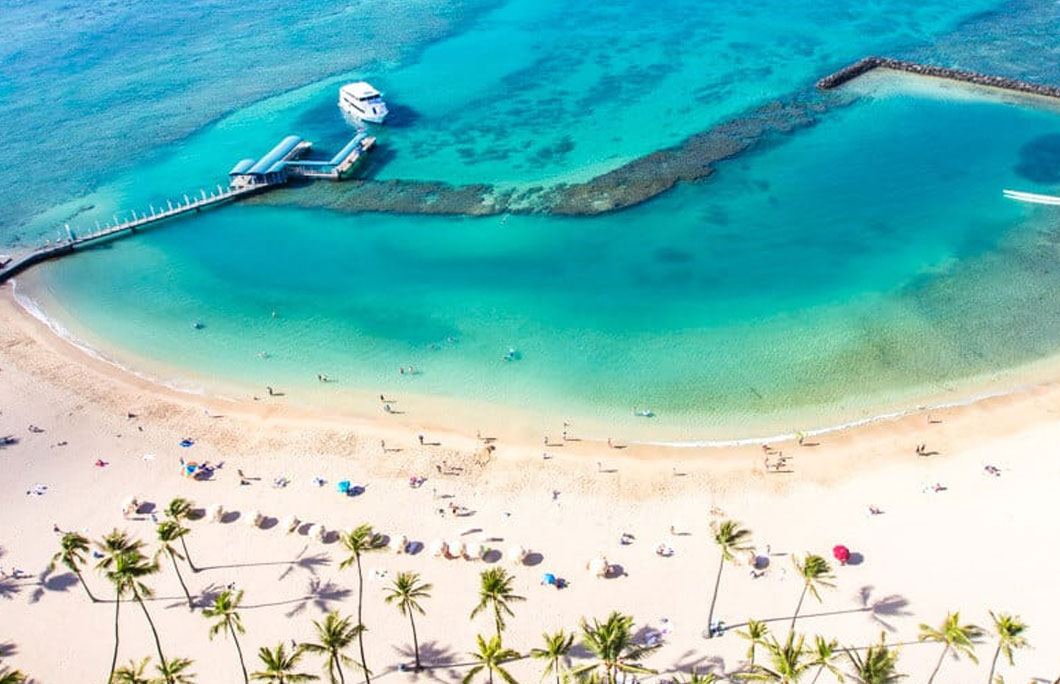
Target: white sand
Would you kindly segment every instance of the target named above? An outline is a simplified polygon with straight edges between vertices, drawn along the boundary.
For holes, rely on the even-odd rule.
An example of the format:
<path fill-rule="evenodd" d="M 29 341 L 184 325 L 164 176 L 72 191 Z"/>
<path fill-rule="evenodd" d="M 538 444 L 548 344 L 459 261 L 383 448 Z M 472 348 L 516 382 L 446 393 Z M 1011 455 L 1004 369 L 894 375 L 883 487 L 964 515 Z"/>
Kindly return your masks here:
<path fill-rule="evenodd" d="M 598 444 L 570 442 L 542 461 L 539 446 L 501 442 L 488 465 L 475 462 L 480 444 L 471 436 L 428 433 L 444 445 L 419 447 L 414 432 L 360 424 L 354 427 L 285 410 L 280 401 L 210 405 L 163 390 L 89 359 L 20 313 L 6 296 L 0 302 L 0 436 L 14 435 L 19 443 L 0 449 L 0 569 L 20 568 L 30 579 L 0 582 L 0 644 L 13 644 L 7 663 L 31 674 L 42 684 L 102 680 L 112 648 L 113 605 L 91 603 L 64 569 L 40 579 L 58 540 L 52 523 L 97 538 L 117 525 L 152 541 L 151 520 L 122 520 L 120 504 L 129 493 L 162 507 L 174 495 L 282 520 L 288 514 L 337 530 L 365 523 L 428 545 L 434 539 L 504 539 L 492 544 L 504 551 L 515 543 L 541 555 L 538 565 L 510 567 L 527 602 L 516 605 L 505 642 L 522 653 L 539 644 L 541 631 L 575 627 L 580 616 L 604 617 L 611 608 L 635 615 L 638 627 L 659 628 L 666 617 L 673 630 L 647 664 L 665 672 L 697 665 L 731 672 L 741 666 L 747 643 L 733 634 L 709 641 L 701 639 L 718 556 L 707 534 L 713 505 L 752 528 L 760 550 L 770 545 L 773 563 L 766 577 L 752 580 L 745 564 L 726 568 L 717 615 L 731 626 L 753 617 L 779 619 L 770 626 L 782 638 L 799 592 L 788 554 L 812 551 L 830 557 L 833 544 L 842 543 L 863 556 L 862 563 L 836 569 L 836 590 L 825 590 L 823 605 L 808 598 L 798 630 L 835 636 L 845 644 L 866 645 L 887 629 L 889 642 L 915 642 L 918 622 L 940 623 L 947 610 L 961 609 L 963 619 L 987 626 L 989 609 L 1018 613 L 1029 623 L 1033 649 L 1019 652 L 1015 668 L 1001 667 L 1008 682 L 1057 678 L 1060 641 L 1053 590 L 1060 520 L 1049 508 L 1060 477 L 1060 427 L 1054 415 L 1060 392 L 1053 385 L 936 414 L 934 424 L 921 415 L 829 436 L 818 446 L 777 445 L 793 458 L 794 473 L 764 474 L 760 448 L 611 450 Z M 232 581 L 245 591 L 243 648 L 253 671 L 258 646 L 311 638 L 311 622 L 333 608 L 350 615 L 357 607 L 354 570 L 340 571 L 341 546 L 273 529 L 196 521 L 187 542 L 196 563 L 211 569 L 185 576 L 193 592 L 215 591 Z M 469 621 L 483 564 L 380 551 L 366 558 L 365 613 L 368 664 L 391 680 L 398 662 L 410 662 L 408 621 L 382 602 L 382 586 L 400 570 L 415 570 L 435 587 L 418 626 L 425 664 L 465 664 L 476 635 L 493 629 L 487 617 Z M 152 582 L 160 598 L 149 603 L 168 655 L 192 657 L 201 682 L 240 681 L 234 649 L 224 638 L 208 641 L 206 619 L 188 611 L 168 561 Z M 123 606 L 120 663 L 154 653 L 143 615 L 133 605 Z M 993 645 L 978 648 L 981 664 L 947 661 L 937 682 L 985 682 Z M 899 668 L 914 682 L 925 681 L 940 650 L 935 645 L 903 647 Z M 212 481 L 190 481 L 179 476 L 179 458 L 225 463 Z M 584 568 L 598 552 L 626 570 L 626 576 L 597 581 Z M 525 684 L 541 676 L 538 662 L 520 662 L 510 669 Z M 347 499 L 334 491 L 341 478 L 367 486 L 364 495 Z M 441 666 L 425 676 L 456 682 L 465 668 Z M 539 585 L 543 571 L 571 582 L 562 592 Z M 452 502 L 475 511 L 464 519 L 435 513 Z M 860 610 L 866 598 L 890 607 L 883 616 Z M 109 594 L 101 576 L 89 570 L 86 581 L 101 595 Z M 924 459 L 912 454 L 918 442 L 942 453 Z M 239 487 L 237 468 L 263 480 Z M 496 426 L 506 435 L 528 434 L 524 426 Z M 659 542 L 676 550 L 670 559 L 654 555 Z M 411 474 L 429 478 L 418 490 L 406 485 Z M 280 474 L 292 480 L 284 490 L 269 485 Z M 49 486 L 44 496 L 25 495 L 37 483 Z M 618 545 L 623 531 L 636 535 L 632 546 Z M 986 463 L 1002 469 L 1000 478 L 983 473 Z M 437 475 L 442 460 L 460 474 Z M 924 494 L 925 486 L 938 482 L 948 490 Z M 197 439 L 190 450 L 177 446 L 183 436 Z M 868 503 L 884 509 L 884 515 L 868 516 Z M 318 659 L 308 656 L 306 668 L 319 673 Z M 401 452 L 381 453 L 379 439 Z"/>

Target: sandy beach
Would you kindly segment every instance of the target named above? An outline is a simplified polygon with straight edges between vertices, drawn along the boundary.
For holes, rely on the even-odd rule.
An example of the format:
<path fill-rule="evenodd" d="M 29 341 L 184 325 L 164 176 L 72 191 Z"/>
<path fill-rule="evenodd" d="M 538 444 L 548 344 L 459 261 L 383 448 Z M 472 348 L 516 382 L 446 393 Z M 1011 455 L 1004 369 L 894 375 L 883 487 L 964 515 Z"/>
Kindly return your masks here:
<path fill-rule="evenodd" d="M 746 561 L 725 568 L 716 615 L 732 630 L 750 618 L 764 620 L 783 639 L 801 588 L 790 557 L 812 552 L 831 559 L 834 544 L 848 545 L 856 561 L 834 569 L 836 587 L 805 603 L 796 631 L 833 637 L 849 647 L 871 644 L 884 632 L 889 644 L 902 644 L 898 669 L 913 682 L 927 681 L 942 646 L 916 643 L 918 623 L 940 624 L 947 611 L 960 610 L 963 621 L 990 627 L 989 609 L 1016 614 L 1029 624 L 1031 648 L 1017 652 L 1016 666 L 999 665 L 1006 681 L 1053 681 L 1060 673 L 1060 635 L 1049 598 L 1060 522 L 1047 508 L 1060 477 L 1059 387 L 1049 383 L 964 406 L 881 422 L 796 443 L 725 448 L 616 447 L 578 439 L 577 424 L 543 450 L 540 435 L 527 425 L 483 422 L 481 434 L 495 438 L 491 454 L 474 434 L 461 434 L 395 396 L 402 420 L 351 420 L 290 409 L 283 396 L 236 402 L 181 394 L 125 373 L 70 346 L 16 306 L 7 287 L 0 301 L 0 435 L 12 438 L 1 450 L 0 570 L 20 577 L 0 580 L 0 659 L 44 684 L 105 679 L 112 649 L 113 604 L 90 603 L 71 573 L 46 568 L 60 541 L 52 526 L 98 538 L 117 526 L 154 545 L 151 504 L 157 514 L 173 496 L 188 497 L 201 509 L 217 503 L 232 513 L 222 522 L 193 521 L 187 543 L 200 573 L 184 573 L 193 597 L 211 597 L 231 583 L 245 591 L 242 641 L 250 670 L 258 669 L 257 647 L 312 639 L 312 622 L 333 609 L 347 616 L 356 610 L 356 574 L 338 567 L 346 554 L 331 534 L 322 542 L 276 524 L 288 514 L 337 532 L 367 522 L 386 535 L 405 535 L 423 549 L 414 554 L 376 551 L 364 558 L 367 663 L 377 678 L 457 681 L 464 676 L 476 634 L 490 634 L 489 618 L 467 619 L 477 599 L 478 573 L 493 563 L 433 557 L 428 548 L 435 539 L 477 541 L 505 553 L 515 544 L 531 552 L 523 563 L 489 558 L 515 575 L 515 591 L 528 599 L 515 605 L 504 643 L 522 653 L 541 645 L 541 632 L 577 628 L 579 619 L 618 610 L 633 616 L 642 638 L 657 633 L 664 644 L 645 661 L 666 679 L 695 667 L 727 675 L 744 668 L 747 642 L 732 632 L 711 640 L 702 637 L 719 555 L 710 537 L 710 522 L 732 517 L 751 529 L 756 552 L 768 560 L 764 575 L 752 579 Z M 165 561 L 149 582 L 158 595 L 148 603 L 168 655 L 193 658 L 200 682 L 237 682 L 241 677 L 234 649 L 223 637 L 210 641 L 202 611 L 189 611 L 171 567 Z M 402 571 L 413 570 L 434 586 L 418 625 L 425 671 L 413 676 L 396 669 L 412 660 L 407 620 L 383 600 L 383 587 Z M 122 611 L 120 664 L 155 652 L 143 615 L 132 609 Z M 976 649 L 980 663 L 946 660 L 936 682 L 985 682 L 994 647 L 989 634 Z M 216 465 L 209 480 L 182 478 L 181 459 Z M 540 661 L 513 662 L 509 670 L 523 684 L 540 678 Z M 614 577 L 598 580 L 585 567 L 599 554 L 614 566 Z M 113 594 L 99 573 L 88 569 L 85 581 L 102 598 Z M 125 519 L 120 504 L 130 494 L 145 502 L 140 514 Z M 342 479 L 362 486 L 363 493 L 349 498 L 335 491 Z M 540 584 L 545 572 L 569 582 L 562 591 Z M 253 509 L 267 516 L 261 528 L 244 524 Z M 320 674 L 321 659 L 307 655 L 303 669 Z M 779 472 L 765 469 L 781 452 L 788 458 Z M 421 487 L 409 487 L 410 477 L 426 478 Z M 818 682 L 837 681 L 827 670 Z"/>

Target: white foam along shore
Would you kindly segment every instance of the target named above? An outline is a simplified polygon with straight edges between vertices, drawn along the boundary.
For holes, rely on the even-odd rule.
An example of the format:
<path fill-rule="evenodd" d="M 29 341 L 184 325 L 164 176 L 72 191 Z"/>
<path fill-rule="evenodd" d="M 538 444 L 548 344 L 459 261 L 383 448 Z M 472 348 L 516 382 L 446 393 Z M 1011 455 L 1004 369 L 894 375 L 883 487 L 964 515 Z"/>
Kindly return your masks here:
<path fill-rule="evenodd" d="M 911 399 L 901 402 L 911 407 L 881 412 L 832 424 L 812 426 L 812 421 L 805 421 L 809 426 L 803 429 L 775 433 L 764 436 L 755 435 L 726 438 L 676 439 L 639 439 L 634 436 L 623 441 L 629 444 L 676 449 L 721 448 L 768 444 L 796 440 L 799 436 L 814 437 L 847 431 L 874 424 L 887 422 L 919 414 L 971 405 L 988 399 L 1027 392 L 1035 386 L 1027 378 L 1054 380 L 1060 361 L 1059 354 L 1052 358 L 1029 364 L 1024 368 L 1012 370 L 1006 380 L 970 380 L 965 383 L 966 390 L 953 399 L 925 403 Z M 208 397 L 226 403 L 237 403 L 243 400 L 234 394 L 210 389 L 205 384 L 188 381 L 177 373 L 162 377 L 121 362 L 81 339 L 55 318 L 46 314 L 40 304 L 19 289 L 15 279 L 12 283 L 13 298 L 20 308 L 66 342 L 92 358 L 112 366 L 116 370 L 171 391 L 202 398 Z M 521 422 L 551 424 L 549 417 L 525 412 Z M 468 432 L 462 421 L 443 425 L 448 430 Z M 608 436 L 592 434 L 583 437 L 598 442 L 607 442 Z M 434 397 L 420 397 L 425 403 L 432 403 Z M 481 412 L 476 408 L 465 413 L 475 414 Z M 318 407 L 306 405 L 308 411 Z M 348 417 L 335 415 L 336 420 Z M 438 414 L 446 415 L 444 408 Z M 371 417 L 360 414 L 361 419 Z"/>

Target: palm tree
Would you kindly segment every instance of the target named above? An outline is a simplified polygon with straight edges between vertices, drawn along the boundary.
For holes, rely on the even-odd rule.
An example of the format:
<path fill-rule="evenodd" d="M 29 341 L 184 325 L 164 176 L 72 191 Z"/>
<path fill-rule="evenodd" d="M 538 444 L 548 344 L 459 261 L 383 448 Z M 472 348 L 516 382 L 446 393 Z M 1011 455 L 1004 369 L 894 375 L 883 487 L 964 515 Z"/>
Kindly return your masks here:
<path fill-rule="evenodd" d="M 813 658 L 811 666 L 815 665 L 819 668 L 812 681 L 811 684 L 815 684 L 825 669 L 828 669 L 836 678 L 839 682 L 843 682 L 844 680 L 842 675 L 832 662 L 839 656 L 839 646 L 837 641 L 833 639 L 827 639 L 817 634 L 814 639 L 814 644 L 810 653 Z"/>
<path fill-rule="evenodd" d="M 746 626 L 746 631 L 736 631 L 737 635 L 749 640 L 749 646 L 747 656 L 750 666 L 754 666 L 755 662 L 756 648 L 759 644 L 765 645 L 765 640 L 768 634 L 768 627 L 765 622 L 749 619 Z"/>
<path fill-rule="evenodd" d="M 89 539 L 75 532 L 68 532 L 63 534 L 60 543 L 60 551 L 53 556 L 48 569 L 53 570 L 58 562 L 75 574 L 89 598 L 94 603 L 100 601 L 92 593 L 88 587 L 81 572 L 81 567 L 85 562 L 85 554 L 89 549 Z"/>
<path fill-rule="evenodd" d="M 363 524 L 341 537 L 341 541 L 344 547 L 350 552 L 350 556 L 340 563 L 340 569 L 344 569 L 352 564 L 356 565 L 358 577 L 358 591 L 357 624 L 360 629 L 357 634 L 358 644 L 362 667 L 365 679 L 365 684 L 370 684 L 370 674 L 365 656 L 363 642 L 364 625 L 362 612 L 363 602 L 363 576 L 361 564 L 361 554 L 380 549 L 382 545 L 380 536 L 375 533 L 369 524 Z"/>
<path fill-rule="evenodd" d="M 751 531 L 741 527 L 739 522 L 726 520 L 719 524 L 715 521 L 711 525 L 714 541 L 718 546 L 721 552 L 716 580 L 708 614 L 708 635 L 711 637 L 715 636 L 712 629 L 714 611 L 719 590 L 722 572 L 725 562 L 735 560 L 734 552 L 747 550 L 751 535 Z"/>
<path fill-rule="evenodd" d="M 183 521 L 190 519 L 190 515 L 194 505 L 190 500 L 180 497 L 172 499 L 164 512 L 168 519 L 182 526 Z M 185 532 L 179 537 L 182 547 L 184 553 L 184 557 L 192 571 L 198 573 L 199 569 L 195 567 L 187 548 L 185 538 L 190 529 L 185 529 Z"/>
<path fill-rule="evenodd" d="M 502 680 L 508 684 L 518 684 L 509 672 L 502 665 L 507 662 L 519 658 L 520 654 L 514 650 L 503 647 L 500 635 L 491 637 L 487 642 L 481 635 L 477 635 L 477 641 L 478 651 L 468 654 L 476 659 L 476 663 L 469 670 L 463 679 L 461 684 L 470 684 L 478 673 L 484 670 L 488 673 L 488 684 L 493 684 L 493 678 L 495 673 L 500 676 Z"/>
<path fill-rule="evenodd" d="M 785 643 L 781 644 L 772 638 L 764 644 L 767 650 L 771 667 L 766 667 L 757 663 L 746 672 L 736 673 L 732 677 L 743 680 L 773 682 L 780 684 L 796 684 L 805 674 L 814 663 L 803 659 L 809 653 L 803 649 L 804 637 L 800 635 L 796 640 L 795 633 L 789 633 Z"/>
<path fill-rule="evenodd" d="M 542 675 L 542 680 L 554 673 L 556 684 L 564 684 L 570 680 L 569 667 L 569 653 L 575 638 L 573 634 L 566 634 L 562 629 L 552 634 L 543 634 L 544 648 L 537 648 L 531 649 L 530 654 L 533 658 L 545 661 L 546 666 Z"/>
<path fill-rule="evenodd" d="M 160 684 L 163 682 L 173 682 L 173 684 L 195 684 L 195 675 L 191 672 L 186 671 L 193 663 L 192 659 L 182 658 L 171 658 L 165 667 L 159 665 L 155 667 L 159 671 L 160 677 L 152 682 L 152 684 Z"/>
<path fill-rule="evenodd" d="M 293 671 L 305 651 L 301 648 L 295 648 L 289 656 L 286 652 L 284 645 L 281 641 L 273 651 L 266 647 L 261 647 L 258 652 L 259 658 L 265 666 L 264 670 L 252 673 L 251 678 L 281 684 L 309 681 L 320 679 L 315 675 Z"/>
<path fill-rule="evenodd" d="M 415 669 L 418 672 L 421 668 L 418 646 L 418 639 L 413 613 L 426 614 L 418 600 L 430 598 L 431 584 L 421 582 L 418 573 L 412 572 L 400 572 L 387 590 L 387 594 L 384 599 L 387 604 L 395 603 L 402 615 L 408 615 L 410 622 L 414 647 Z"/>
<path fill-rule="evenodd" d="M 166 520 L 158 523 L 157 530 L 160 547 L 154 556 L 157 563 L 158 556 L 165 552 L 169 557 L 188 602 L 189 609 L 194 609 L 194 605 L 188 589 L 179 570 L 177 559 L 185 560 L 187 557 L 183 556 L 173 547 L 172 542 L 178 539 L 182 540 L 189 530 L 174 520 Z"/>
<path fill-rule="evenodd" d="M 850 675 L 855 678 L 856 684 L 895 684 L 905 676 L 897 672 L 896 667 L 898 652 L 889 648 L 885 644 L 885 633 L 881 633 L 880 642 L 865 649 L 864 655 L 859 655 L 855 649 L 843 649 L 855 671 Z"/>
<path fill-rule="evenodd" d="M 948 613 L 939 629 L 923 624 L 919 625 L 920 634 L 917 640 L 922 642 L 929 641 L 944 644 L 944 648 L 927 684 L 931 684 L 940 668 L 945 656 L 952 650 L 958 659 L 962 654 L 968 657 L 974 664 L 978 662 L 974 654 L 974 640 L 982 636 L 982 630 L 974 624 L 960 625 L 959 620 L 959 612 Z"/>
<path fill-rule="evenodd" d="M 355 662 L 343 653 L 363 628 L 360 624 L 356 626 L 350 625 L 350 617 L 340 618 L 337 611 L 328 614 L 323 623 L 313 621 L 318 637 L 319 643 L 304 643 L 300 645 L 302 649 L 311 653 L 327 655 L 327 670 L 331 684 L 341 683 L 346 684 L 340 664 L 350 664 Z"/>
<path fill-rule="evenodd" d="M 607 684 L 614 684 L 618 671 L 636 674 L 651 674 L 655 672 L 637 663 L 657 646 L 638 645 L 633 642 L 633 618 L 613 611 L 603 623 L 595 619 L 591 626 L 585 619 L 581 619 L 582 644 L 597 658 L 597 662 L 575 668 L 572 672 L 578 679 L 597 669 L 602 669 L 606 678 Z"/>
<path fill-rule="evenodd" d="M 130 660 L 129 664 L 117 669 L 111 681 L 115 684 L 152 684 L 151 678 L 144 672 L 150 659 L 146 657 L 138 662 Z"/>
<path fill-rule="evenodd" d="M 794 632 L 795 623 L 802 606 L 807 591 L 820 602 L 821 598 L 818 592 L 818 587 L 835 587 L 829 580 L 833 579 L 830 566 L 823 557 L 813 554 L 807 553 L 804 560 L 801 562 L 793 556 L 793 563 L 799 575 L 803 578 L 804 584 L 789 629 L 789 634 Z"/>
<path fill-rule="evenodd" d="M 495 625 L 498 638 L 505 627 L 504 615 L 513 616 L 514 614 L 508 603 L 524 601 L 525 597 L 514 594 L 512 587 L 514 576 L 508 574 L 504 568 L 490 568 L 481 572 L 480 577 L 480 601 L 473 609 L 470 615 L 472 619 L 487 608 L 491 608 L 494 615 Z"/>
<path fill-rule="evenodd" d="M 138 549 L 143 545 L 140 541 L 131 539 L 126 532 L 114 529 L 95 544 L 103 555 L 95 567 L 99 571 L 105 574 L 112 568 L 118 556 L 128 550 Z M 111 682 L 114 678 L 119 645 L 119 622 L 121 601 L 124 591 L 122 587 L 112 582 L 115 588 L 114 639 L 114 646 L 110 671 L 107 682 Z"/>
<path fill-rule="evenodd" d="M 230 591 L 224 591 L 218 594 L 211 605 L 203 609 L 203 616 L 209 619 L 218 618 L 210 627 L 209 636 L 211 640 L 222 631 L 231 636 L 234 642 L 244 678 L 244 684 L 247 684 L 249 680 L 237 634 L 245 633 L 241 620 L 241 616 L 237 611 L 244 592 L 240 590 L 233 595 Z"/>
<path fill-rule="evenodd" d="M 119 597 L 126 593 L 131 594 L 142 610 L 151 630 L 159 659 L 162 668 L 168 668 L 162 649 L 157 629 L 142 598 L 153 596 L 153 591 L 144 583 L 143 579 L 158 572 L 158 564 L 148 561 L 141 551 L 139 541 L 134 547 L 120 553 L 113 558 L 113 563 L 106 571 L 106 576 L 115 586 Z"/>
<path fill-rule="evenodd" d="M 1020 620 L 1018 616 L 1013 616 L 1003 613 L 999 615 L 990 610 L 990 615 L 993 621 L 994 631 L 998 638 L 998 643 L 991 664 L 988 684 L 994 684 L 994 675 L 1000 654 L 1004 654 L 1010 666 L 1014 666 L 1014 657 L 1013 650 L 1026 648 L 1029 644 L 1023 634 L 1027 629 L 1027 625 Z"/>
<path fill-rule="evenodd" d="M 5 666 L 0 668 L 0 684 L 24 684 L 27 680 L 27 676 L 19 670 L 14 670 Z"/>

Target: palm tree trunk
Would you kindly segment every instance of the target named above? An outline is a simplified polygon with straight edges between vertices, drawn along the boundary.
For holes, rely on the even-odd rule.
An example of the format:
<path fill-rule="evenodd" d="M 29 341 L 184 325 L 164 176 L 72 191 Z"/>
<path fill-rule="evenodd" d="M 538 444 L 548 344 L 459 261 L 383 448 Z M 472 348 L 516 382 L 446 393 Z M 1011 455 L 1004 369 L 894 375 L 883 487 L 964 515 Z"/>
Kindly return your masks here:
<path fill-rule="evenodd" d="M 86 593 L 93 603 L 100 601 L 92 593 L 88 587 L 84 579 L 82 573 L 78 570 L 74 571 L 82 586 Z"/>
<path fill-rule="evenodd" d="M 988 684 L 993 684 L 996 666 L 1001 650 L 1001 646 L 1000 641 L 993 657 L 989 674 Z"/>
<path fill-rule="evenodd" d="M 721 556 L 712 598 L 708 614 L 708 634 L 711 638 L 714 636 L 712 628 L 714 611 L 720 585 L 720 581 L 725 560 L 724 554 Z"/>
<path fill-rule="evenodd" d="M 940 655 L 940 657 L 927 683 L 928 684 L 932 684 L 933 681 L 938 672 L 945 657 L 948 652 L 950 645 L 947 643 L 943 651 Z"/>
<path fill-rule="evenodd" d="M 244 684 L 249 684 L 249 677 L 247 673 L 243 656 L 241 649 L 235 630 L 230 625 L 228 630 L 232 637 L 236 648 L 244 679 Z"/>
<path fill-rule="evenodd" d="M 133 590 L 134 598 L 140 606 L 148 622 L 154 638 L 159 659 L 163 669 L 167 669 L 167 664 L 163 654 L 158 633 L 151 617 L 139 593 L 134 586 Z M 167 682 L 172 683 L 171 677 L 167 677 Z"/>
<path fill-rule="evenodd" d="M 412 610 L 409 608 L 409 615 L 414 645 L 415 667 L 416 672 L 421 670 L 420 659 L 418 649 L 418 639 Z"/>
<path fill-rule="evenodd" d="M 340 684 L 345 684 L 344 675 L 342 671 L 341 664 L 337 653 L 332 656 L 337 670 L 338 671 Z"/>
<path fill-rule="evenodd" d="M 200 569 L 197 569 L 192 561 L 185 542 L 183 535 L 179 537 L 180 539 L 185 558 L 193 572 L 197 573 Z"/>
<path fill-rule="evenodd" d="M 119 622 L 120 598 L 120 593 L 116 592 L 115 609 L 114 645 L 114 649 L 112 657 L 112 661 L 107 683 L 110 684 L 113 680 L 115 670 L 119 644 Z"/>
<path fill-rule="evenodd" d="M 497 634 L 498 639 L 501 639 L 502 629 L 502 619 L 500 607 L 499 603 L 495 600 L 493 603 L 494 607 L 495 617 L 495 626 Z"/>
<path fill-rule="evenodd" d="M 794 632 L 795 624 L 809 586 L 808 584 L 804 584 L 802 591 L 793 616 L 789 630 L 789 634 Z"/>
<path fill-rule="evenodd" d="M 187 598 L 189 609 L 194 610 L 194 607 L 192 599 L 180 572 L 174 555 L 170 552 L 171 561 L 181 586 Z"/>
<path fill-rule="evenodd" d="M 363 637 L 364 629 L 362 616 L 363 596 L 363 576 L 359 553 L 355 553 L 356 564 L 358 575 L 358 624 L 361 628 L 358 632 L 358 643 L 360 656 L 365 679 L 365 684 L 370 684 L 369 670 L 366 661 L 363 643 Z"/>

